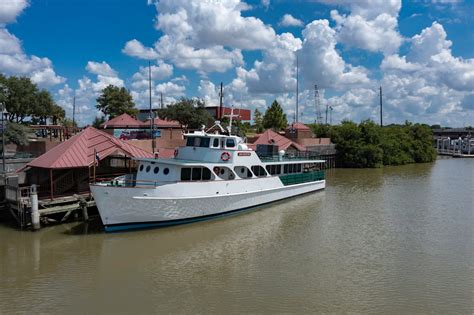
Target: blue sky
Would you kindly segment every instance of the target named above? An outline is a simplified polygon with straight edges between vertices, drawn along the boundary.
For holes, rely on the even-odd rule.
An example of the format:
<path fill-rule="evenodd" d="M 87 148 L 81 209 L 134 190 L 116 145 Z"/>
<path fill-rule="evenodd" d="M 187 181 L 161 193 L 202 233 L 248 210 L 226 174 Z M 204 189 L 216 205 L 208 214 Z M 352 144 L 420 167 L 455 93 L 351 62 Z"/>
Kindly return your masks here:
<path fill-rule="evenodd" d="M 295 107 L 295 55 L 300 59 L 300 119 L 311 123 L 315 118 L 313 85 L 319 84 L 323 110 L 327 103 L 334 108 L 333 119 L 336 123 L 344 119 L 377 119 L 377 87 L 384 86 L 386 110 L 384 120 L 388 122 L 402 122 L 406 120 L 455 126 L 474 125 L 474 30 L 473 25 L 474 1 L 436 0 L 403 1 L 395 0 L 315 0 L 311 1 L 265 0 L 244 1 L 234 0 L 164 0 L 156 1 L 70 0 L 2 0 L 0 4 L 0 71 L 8 75 L 25 75 L 53 93 L 57 102 L 71 115 L 72 95 L 76 95 L 80 121 L 88 124 L 98 114 L 94 107 L 99 90 L 110 83 L 129 88 L 138 106 L 146 107 L 146 76 L 143 67 L 153 63 L 153 99 L 156 107 L 159 93 L 163 93 L 167 104 L 182 96 L 201 97 L 210 105 L 218 103 L 216 89 L 220 81 L 224 81 L 227 105 L 263 110 L 275 99 L 280 101 L 291 120 Z"/>

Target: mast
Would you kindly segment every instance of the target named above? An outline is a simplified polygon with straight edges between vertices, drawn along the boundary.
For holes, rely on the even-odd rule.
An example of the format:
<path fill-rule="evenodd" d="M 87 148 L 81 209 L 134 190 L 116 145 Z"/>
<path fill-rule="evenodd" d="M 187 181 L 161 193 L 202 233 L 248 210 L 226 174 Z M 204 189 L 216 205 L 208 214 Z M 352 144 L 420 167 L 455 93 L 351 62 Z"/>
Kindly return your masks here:
<path fill-rule="evenodd" d="M 299 68 L 299 64 L 298 55 L 296 52 L 296 107 L 295 122 L 298 122 L 299 106 Z"/>
<path fill-rule="evenodd" d="M 154 154 L 155 150 L 155 144 L 153 130 L 154 119 L 152 109 L 152 91 L 151 72 L 151 63 L 149 60 L 149 105 L 150 125 L 150 134 L 152 145 L 152 151 Z"/>

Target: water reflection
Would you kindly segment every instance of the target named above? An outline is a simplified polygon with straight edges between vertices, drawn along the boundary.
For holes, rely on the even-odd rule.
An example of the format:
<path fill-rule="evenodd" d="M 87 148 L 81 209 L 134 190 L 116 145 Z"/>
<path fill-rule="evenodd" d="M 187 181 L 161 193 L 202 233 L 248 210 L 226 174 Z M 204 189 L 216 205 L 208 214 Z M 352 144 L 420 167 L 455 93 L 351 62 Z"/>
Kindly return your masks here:
<path fill-rule="evenodd" d="M 473 313 L 474 271 L 473 203 L 472 176 L 465 175 L 474 168 L 474 161 L 450 160 L 439 160 L 434 165 L 418 165 L 371 170 L 333 170 L 328 173 L 328 188 L 323 192 L 304 196 L 253 212 L 217 220 L 175 227 L 114 234 L 103 234 L 99 219 L 90 223 L 57 226 L 36 232 L 21 232 L 0 225 L 0 313 L 30 312 L 33 304 L 39 313 L 139 313 L 278 312 L 297 313 L 324 312 L 347 313 Z"/>

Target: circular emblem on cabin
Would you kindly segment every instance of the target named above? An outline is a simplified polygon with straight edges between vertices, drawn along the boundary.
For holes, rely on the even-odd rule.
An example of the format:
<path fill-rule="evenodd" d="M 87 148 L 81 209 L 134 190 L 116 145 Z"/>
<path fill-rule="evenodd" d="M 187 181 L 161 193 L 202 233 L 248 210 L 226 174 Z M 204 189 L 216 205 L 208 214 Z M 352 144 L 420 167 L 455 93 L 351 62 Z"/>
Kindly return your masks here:
<path fill-rule="evenodd" d="M 230 153 L 226 152 L 223 152 L 221 155 L 221 160 L 226 161 L 228 161 L 229 160 L 231 156 Z"/>

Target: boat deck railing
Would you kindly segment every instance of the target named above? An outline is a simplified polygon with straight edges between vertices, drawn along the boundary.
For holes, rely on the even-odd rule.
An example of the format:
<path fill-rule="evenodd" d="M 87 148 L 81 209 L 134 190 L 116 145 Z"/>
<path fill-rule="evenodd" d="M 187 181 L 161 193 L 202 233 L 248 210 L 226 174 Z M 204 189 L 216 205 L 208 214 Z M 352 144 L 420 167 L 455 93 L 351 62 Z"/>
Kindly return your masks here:
<path fill-rule="evenodd" d="M 277 155 L 273 154 L 267 154 L 257 153 L 258 156 L 262 162 L 278 162 L 293 161 L 314 160 L 319 160 L 321 159 L 320 155 L 315 153 L 316 152 L 298 152 L 296 153 L 288 153 L 282 156 Z"/>

